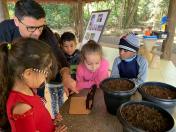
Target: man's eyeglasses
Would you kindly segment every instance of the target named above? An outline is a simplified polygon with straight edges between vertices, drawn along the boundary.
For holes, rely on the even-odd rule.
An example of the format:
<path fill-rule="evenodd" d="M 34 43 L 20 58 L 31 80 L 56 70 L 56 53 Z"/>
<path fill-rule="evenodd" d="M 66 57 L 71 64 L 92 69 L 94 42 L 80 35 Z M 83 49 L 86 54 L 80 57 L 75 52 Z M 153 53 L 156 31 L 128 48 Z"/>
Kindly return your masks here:
<path fill-rule="evenodd" d="M 24 24 L 18 17 L 19 22 L 23 24 L 26 28 L 28 32 L 34 32 L 38 29 L 41 33 L 43 30 L 43 28 L 47 25 L 35 26 L 31 26 Z"/>

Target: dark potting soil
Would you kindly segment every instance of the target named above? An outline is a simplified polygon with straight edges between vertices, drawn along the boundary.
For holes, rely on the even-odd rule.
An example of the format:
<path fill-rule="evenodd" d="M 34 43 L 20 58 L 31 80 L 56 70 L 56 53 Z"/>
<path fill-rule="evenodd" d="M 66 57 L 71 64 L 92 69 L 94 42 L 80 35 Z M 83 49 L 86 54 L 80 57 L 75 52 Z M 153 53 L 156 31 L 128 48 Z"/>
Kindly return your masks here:
<path fill-rule="evenodd" d="M 176 99 L 176 92 L 166 88 L 164 88 L 157 86 L 145 86 L 143 87 L 146 94 L 159 98 L 164 99 Z"/>
<path fill-rule="evenodd" d="M 142 129 L 148 132 L 165 132 L 169 126 L 168 123 L 169 122 L 168 119 L 163 117 L 161 113 L 157 110 L 153 108 L 139 104 L 133 104 L 131 105 L 125 106 L 122 110 L 122 115 L 123 117 L 128 123 L 137 128 Z"/>
<path fill-rule="evenodd" d="M 108 89 L 108 90 L 113 91 L 125 91 L 133 89 L 134 85 L 133 83 L 128 81 L 129 80 L 109 80 L 103 83 L 103 87 L 109 88 Z"/>

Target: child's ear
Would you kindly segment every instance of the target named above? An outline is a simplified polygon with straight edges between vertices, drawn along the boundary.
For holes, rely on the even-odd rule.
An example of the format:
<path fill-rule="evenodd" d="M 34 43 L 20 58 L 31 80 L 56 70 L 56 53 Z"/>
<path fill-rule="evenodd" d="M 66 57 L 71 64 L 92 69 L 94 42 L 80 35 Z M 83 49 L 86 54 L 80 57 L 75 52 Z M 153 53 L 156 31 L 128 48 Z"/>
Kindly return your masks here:
<path fill-rule="evenodd" d="M 31 69 L 27 69 L 22 73 L 24 74 L 22 74 L 24 78 L 28 78 L 32 73 L 32 70 Z"/>

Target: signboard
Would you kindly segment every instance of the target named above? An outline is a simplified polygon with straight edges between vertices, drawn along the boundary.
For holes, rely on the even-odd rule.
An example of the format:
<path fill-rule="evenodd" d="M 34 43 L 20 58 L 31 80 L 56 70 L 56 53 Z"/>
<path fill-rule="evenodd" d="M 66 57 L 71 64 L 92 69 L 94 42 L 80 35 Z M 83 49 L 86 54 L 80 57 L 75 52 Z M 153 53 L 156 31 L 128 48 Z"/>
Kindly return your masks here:
<path fill-rule="evenodd" d="M 107 19 L 110 13 L 110 10 L 103 10 L 101 11 L 95 11 L 91 13 L 91 16 L 88 23 L 84 36 L 82 41 L 82 45 L 83 45 L 89 41 L 90 39 L 95 41 L 98 42 L 105 26 Z"/>

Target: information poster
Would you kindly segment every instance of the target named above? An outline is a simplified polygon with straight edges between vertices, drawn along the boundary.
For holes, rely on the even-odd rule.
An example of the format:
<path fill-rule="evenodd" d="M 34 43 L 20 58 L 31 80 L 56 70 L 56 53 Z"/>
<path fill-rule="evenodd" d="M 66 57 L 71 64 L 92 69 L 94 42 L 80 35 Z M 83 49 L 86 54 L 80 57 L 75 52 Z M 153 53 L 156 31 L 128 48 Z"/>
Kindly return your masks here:
<path fill-rule="evenodd" d="M 99 40 L 101 36 L 101 34 L 102 34 L 107 20 L 110 13 L 110 10 L 104 10 L 100 11 L 95 11 L 91 13 L 91 17 L 90 18 L 87 26 L 86 29 L 81 45 L 81 46 L 85 44 L 86 43 L 88 42 L 86 41 L 93 40 L 97 42 L 99 42 Z"/>

